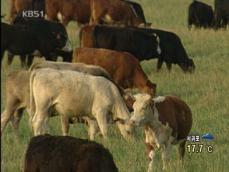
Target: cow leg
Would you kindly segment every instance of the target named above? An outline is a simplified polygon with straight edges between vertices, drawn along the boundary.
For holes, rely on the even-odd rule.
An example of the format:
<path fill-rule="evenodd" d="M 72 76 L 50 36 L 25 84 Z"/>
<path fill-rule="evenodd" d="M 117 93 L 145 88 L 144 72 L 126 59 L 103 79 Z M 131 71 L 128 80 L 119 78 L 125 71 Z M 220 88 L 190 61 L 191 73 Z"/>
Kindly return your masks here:
<path fill-rule="evenodd" d="M 17 108 L 18 104 L 18 100 L 12 100 L 14 101 L 7 102 L 6 108 L 1 115 L 1 135 L 3 131 L 8 123 L 11 119 L 13 115 Z"/>
<path fill-rule="evenodd" d="M 34 135 L 35 136 L 43 134 L 45 134 L 45 130 L 47 127 L 46 128 L 46 123 L 48 119 L 48 110 L 36 110 L 36 112 L 32 120 L 32 127 Z"/>
<path fill-rule="evenodd" d="M 126 125 L 119 123 L 121 122 L 117 122 L 117 125 L 120 131 L 122 136 L 127 140 L 132 139 L 132 136 L 126 131 L 125 126 Z"/>
<path fill-rule="evenodd" d="M 162 147 L 162 151 L 161 156 L 163 163 L 163 170 L 166 170 L 167 168 L 167 162 L 169 154 L 170 149 L 171 147 L 171 143 L 166 143 L 168 144 L 164 144 Z"/>
<path fill-rule="evenodd" d="M 85 116 L 85 117 L 82 118 L 87 121 L 88 125 L 88 135 L 90 140 L 94 140 L 95 136 L 99 131 L 99 127 L 97 121 L 93 119 L 89 119 L 91 118 Z"/>
<path fill-rule="evenodd" d="M 21 57 L 20 55 L 21 66 L 23 69 L 26 65 L 26 57 L 27 56 L 23 55 Z"/>
<path fill-rule="evenodd" d="M 179 145 L 179 156 L 181 161 L 183 161 L 184 156 L 185 152 L 185 148 L 186 140 L 182 141 Z"/>
<path fill-rule="evenodd" d="M 169 72 L 170 72 L 172 68 L 172 64 L 170 62 L 166 62 L 166 65 Z"/>
<path fill-rule="evenodd" d="M 95 114 L 96 119 L 98 123 L 98 125 L 102 134 L 102 135 L 106 140 L 107 136 L 108 129 L 107 118 L 107 112 L 103 110 L 97 110 L 97 112 Z"/>
<path fill-rule="evenodd" d="M 151 150 L 148 155 L 148 157 L 150 160 L 148 167 L 148 168 L 147 172 L 152 172 L 153 170 L 153 162 L 155 154 L 154 149 L 151 149 Z"/>
<path fill-rule="evenodd" d="M 7 62 L 8 66 L 11 65 L 14 57 L 14 55 L 8 52 L 7 55 L 8 55 L 8 59 Z"/>
<path fill-rule="evenodd" d="M 16 110 L 16 111 L 12 117 L 11 116 L 11 121 L 14 132 L 17 137 L 19 137 L 19 131 L 18 133 L 19 129 L 19 123 L 22 117 L 24 109 L 23 108 Z"/>
<path fill-rule="evenodd" d="M 3 48 L 1 48 L 1 62 L 2 64 L 2 60 L 4 55 L 5 50 L 4 52 Z"/>
<path fill-rule="evenodd" d="M 63 136 L 67 136 L 69 131 L 69 118 L 66 116 L 62 114 L 61 115 L 61 123 Z"/>
<path fill-rule="evenodd" d="M 35 107 L 33 107 L 37 110 L 35 110 L 35 114 L 32 119 L 32 127 L 34 135 L 35 136 L 46 133 L 45 132 L 47 127 L 46 126 L 48 119 L 49 115 L 49 111 L 51 104 L 50 99 L 41 95 L 43 94 L 39 92 L 40 94 L 37 93 L 33 95 L 34 99 Z"/>
<path fill-rule="evenodd" d="M 101 19 L 102 19 L 106 12 L 107 11 L 103 9 L 101 10 L 96 10 L 96 8 L 97 8 L 95 3 L 93 2 L 95 1 L 92 1 L 91 6 L 91 15 L 89 23 L 91 25 L 100 23 Z"/>
<path fill-rule="evenodd" d="M 163 63 L 163 59 L 159 58 L 157 64 L 157 71 L 158 73 L 161 68 Z"/>
<path fill-rule="evenodd" d="M 34 56 L 30 55 L 27 57 L 27 66 L 30 67 L 33 62 Z"/>

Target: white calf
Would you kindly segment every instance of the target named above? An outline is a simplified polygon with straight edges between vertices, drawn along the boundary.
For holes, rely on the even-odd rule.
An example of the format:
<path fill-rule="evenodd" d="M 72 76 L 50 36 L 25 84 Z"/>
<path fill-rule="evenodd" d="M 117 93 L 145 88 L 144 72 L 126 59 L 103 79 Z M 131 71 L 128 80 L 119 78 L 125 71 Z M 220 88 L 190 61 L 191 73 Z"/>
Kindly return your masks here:
<path fill-rule="evenodd" d="M 32 72 L 30 79 L 31 101 L 31 105 L 32 109 L 35 109 L 35 114 L 32 121 L 33 129 L 35 135 L 44 133 L 45 125 L 44 125 L 48 119 L 48 113 L 51 107 L 54 107 L 61 116 L 63 134 L 68 132 L 68 118 L 73 117 L 87 116 L 91 118 L 95 118 L 97 121 L 102 134 L 105 138 L 107 135 L 107 119 L 111 117 L 113 120 L 120 119 L 124 121 L 128 120 L 130 115 L 128 110 L 121 96 L 117 87 L 110 81 L 103 77 L 93 76 L 78 72 L 72 71 L 63 70 L 45 69 L 40 69 Z M 117 123 L 122 135 L 126 138 L 130 136 L 126 131 L 123 123 Z"/>

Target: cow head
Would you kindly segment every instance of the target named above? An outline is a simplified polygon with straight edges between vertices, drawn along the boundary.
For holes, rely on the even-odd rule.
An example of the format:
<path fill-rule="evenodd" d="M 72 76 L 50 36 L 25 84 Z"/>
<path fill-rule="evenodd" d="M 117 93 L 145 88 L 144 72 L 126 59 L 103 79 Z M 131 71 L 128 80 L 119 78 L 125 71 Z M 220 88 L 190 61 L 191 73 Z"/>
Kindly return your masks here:
<path fill-rule="evenodd" d="M 195 69 L 195 65 L 192 59 L 187 59 L 185 63 L 180 64 L 180 66 L 184 72 L 188 72 L 193 73 Z"/>
<path fill-rule="evenodd" d="M 124 101 L 129 111 L 132 112 L 133 110 L 133 105 L 135 101 L 135 99 L 133 95 L 131 93 L 125 92 L 123 96 Z"/>
<path fill-rule="evenodd" d="M 52 36 L 54 39 L 56 43 L 57 48 L 63 48 L 66 44 L 68 40 L 68 36 L 67 32 L 65 28 L 61 23 L 53 22 L 51 23 L 50 24 L 50 29 L 52 32 Z"/>
<path fill-rule="evenodd" d="M 136 101 L 134 102 L 133 107 L 134 111 L 133 114 L 127 123 L 127 127 L 126 127 L 129 132 L 133 132 L 131 131 L 135 128 L 134 127 L 142 126 L 148 123 L 152 117 L 153 112 L 152 108 L 153 102 L 151 95 L 147 94 L 138 94 L 134 96 Z"/>

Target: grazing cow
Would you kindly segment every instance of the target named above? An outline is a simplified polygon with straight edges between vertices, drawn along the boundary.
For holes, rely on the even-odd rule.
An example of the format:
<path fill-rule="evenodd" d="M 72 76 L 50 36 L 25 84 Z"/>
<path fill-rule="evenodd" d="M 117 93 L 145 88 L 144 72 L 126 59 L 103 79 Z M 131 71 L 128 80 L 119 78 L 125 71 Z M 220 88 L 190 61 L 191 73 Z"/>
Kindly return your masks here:
<path fill-rule="evenodd" d="M 105 49 L 99 48 L 101 49 L 91 48 L 76 48 L 74 52 L 73 58 L 73 62 L 79 62 L 101 66 L 103 68 L 110 74 L 112 78 L 117 84 L 123 88 L 137 88 L 141 91 L 150 94 L 154 96 L 156 91 L 156 84 L 151 83 L 151 82 L 146 75 L 142 69 L 137 59 L 132 55 L 126 52 L 121 52 Z"/>
<path fill-rule="evenodd" d="M 90 24 L 106 23 L 109 24 L 116 24 L 133 25 L 137 26 L 145 22 L 139 18 L 133 7 L 126 2 L 125 1 L 115 0 L 91 0 L 91 13 Z"/>
<path fill-rule="evenodd" d="M 157 70 L 158 72 L 161 68 L 164 61 L 165 62 L 168 70 L 171 71 L 172 67 L 172 64 L 176 64 L 185 72 L 190 72 L 190 73 L 194 72 L 195 68 L 195 66 L 193 60 L 189 58 L 187 54 L 180 38 L 175 33 L 163 30 L 146 28 L 136 28 L 134 29 L 140 30 L 146 33 L 151 34 L 156 34 L 158 35 L 160 39 L 160 43 L 161 53 L 158 59 L 157 66 Z"/>
<path fill-rule="evenodd" d="M 189 29 L 190 29 L 192 25 L 193 25 L 199 28 L 203 27 L 204 28 L 212 27 L 213 25 L 213 21 L 214 17 L 213 10 L 211 6 L 206 4 L 205 3 L 194 0 L 190 5 L 188 11 L 188 25 Z"/>
<path fill-rule="evenodd" d="M 123 28 L 103 26 L 86 26 L 81 29 L 80 38 L 80 46 L 83 47 L 100 48 L 104 48 L 111 49 L 119 51 L 125 51 L 130 53 L 134 55 L 139 61 L 143 60 L 147 60 L 153 58 L 158 58 L 157 70 L 159 70 L 164 62 L 166 62 L 168 69 L 171 71 L 172 63 L 177 64 L 181 67 L 184 72 L 190 72 L 194 71 L 195 67 L 192 59 L 189 59 L 180 39 L 177 35 L 171 32 L 155 29 L 138 28 L 134 27 Z M 157 41 L 152 41 L 152 39 L 155 40 Z"/>
<path fill-rule="evenodd" d="M 179 151 L 180 157 L 182 160 L 185 152 L 185 148 L 186 138 L 190 131 L 192 124 L 192 116 L 191 111 L 187 104 L 183 101 L 177 97 L 173 96 L 168 96 L 162 97 L 160 96 L 152 99 L 150 95 L 146 94 L 139 94 L 135 96 L 136 100 L 133 105 L 134 115 L 130 119 L 128 123 L 128 127 L 131 132 L 134 126 L 145 126 L 145 140 L 147 152 L 147 155 L 150 160 L 148 172 L 152 170 L 153 160 L 155 153 L 156 148 L 162 150 L 163 169 L 167 168 L 166 167 L 166 161 L 168 157 L 168 154 L 171 148 L 171 144 L 179 143 Z"/>
<path fill-rule="evenodd" d="M 112 156 L 108 149 L 104 148 L 102 145 L 95 142 L 90 141 L 67 136 L 59 136 L 43 135 L 39 135 L 41 136 L 33 137 L 30 141 L 28 147 L 26 151 L 24 163 L 24 172 L 70 172 L 119 172 L 115 164 Z"/>
<path fill-rule="evenodd" d="M 48 21 L 43 19 L 25 19 L 20 17 L 15 19 L 14 25 L 9 25 L 5 23 L 1 23 L 2 29 L 1 31 L 2 35 L 1 39 L 2 43 L 1 60 L 5 49 L 12 55 L 10 56 L 16 55 L 20 55 L 22 58 L 22 64 L 25 63 L 26 56 L 28 56 L 28 65 L 32 64 L 32 60 L 34 55 L 45 56 L 45 59 L 52 60 L 54 55 L 59 54 L 55 52 L 66 47 L 63 46 L 69 46 L 68 41 L 67 43 L 68 37 L 66 30 L 62 24 Z M 56 59 L 56 57 L 53 58 Z"/>
<path fill-rule="evenodd" d="M 31 112 L 36 112 L 32 120 L 32 124 L 34 135 L 45 133 L 46 123 L 49 117 L 48 112 L 53 107 L 60 114 L 62 123 L 62 130 L 67 136 L 68 130 L 68 118 L 75 117 L 87 116 L 91 118 L 95 118 L 97 121 L 102 134 L 106 138 L 107 135 L 108 119 L 114 120 L 121 119 L 125 121 L 129 119 L 130 114 L 123 100 L 117 87 L 110 81 L 103 77 L 90 75 L 74 71 L 65 70 L 43 69 L 32 71 L 30 78 L 30 90 Z M 126 139 L 131 136 L 126 131 L 123 123 L 117 123 L 121 133 Z"/>
<path fill-rule="evenodd" d="M 74 20 L 78 22 L 80 24 L 85 24 L 89 22 L 90 16 L 90 0 L 45 0 L 46 2 L 46 14 L 48 19 L 52 20 L 56 20 L 58 17 L 58 13 L 60 13 L 62 17 L 62 22 L 65 26 L 66 25 L 70 22 L 68 21 Z"/>
<path fill-rule="evenodd" d="M 7 125 L 9 121 L 11 121 L 16 135 L 18 135 L 18 129 L 20 120 L 25 109 L 30 114 L 30 97 L 29 79 L 31 72 L 26 70 L 22 70 L 20 71 L 11 73 L 7 76 L 6 81 L 6 103 L 5 110 L 2 112 L 1 117 L 1 134 Z M 57 62 L 53 62 L 43 61 L 45 62 L 36 63 L 31 66 L 30 70 L 33 70 L 43 68 L 51 68 L 63 70 L 73 70 L 86 73 L 97 76 L 102 76 L 108 78 L 106 79 L 110 79 L 110 75 L 103 69 L 100 67 L 91 65 L 87 65 L 78 63 L 73 64 L 69 63 Z M 90 139 L 93 139 L 93 133 L 96 131 L 93 131 L 94 124 L 93 123 L 89 118 L 84 117 L 84 120 L 86 120 L 88 124 L 89 128 L 89 135 Z M 50 115 L 54 116 L 54 114 Z M 32 116 L 29 117 L 32 118 Z"/>
<path fill-rule="evenodd" d="M 228 25 L 229 25 L 229 1 L 227 0 L 215 0 L 215 24 L 216 28 L 225 27 Z"/>

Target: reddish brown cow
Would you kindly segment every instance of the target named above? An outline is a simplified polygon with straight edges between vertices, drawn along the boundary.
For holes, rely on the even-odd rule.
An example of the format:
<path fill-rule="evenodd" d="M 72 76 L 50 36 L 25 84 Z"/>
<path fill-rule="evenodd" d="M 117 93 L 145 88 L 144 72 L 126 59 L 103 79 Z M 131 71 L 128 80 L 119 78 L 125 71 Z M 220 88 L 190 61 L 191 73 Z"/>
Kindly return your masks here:
<path fill-rule="evenodd" d="M 64 25 L 66 25 L 68 24 L 70 20 L 74 20 L 81 24 L 87 24 L 90 18 L 90 0 L 46 0 L 46 12 L 48 19 L 53 20 L 57 19 L 58 12 L 59 13 L 60 13 L 62 17 L 62 21 Z"/>
<path fill-rule="evenodd" d="M 58 136 L 44 135 L 40 135 L 31 139 L 29 144 L 25 155 L 24 168 L 24 172 L 85 172 L 119 172 L 115 164 L 112 156 L 108 149 L 104 148 L 101 144 L 87 140 L 79 139 L 67 136 Z"/>
<path fill-rule="evenodd" d="M 114 0 L 91 0 L 91 13 L 90 24 L 97 24 L 103 22 L 109 24 L 116 24 L 133 25 L 137 26 L 143 23 L 144 23 L 144 21 L 138 17 L 138 15 L 132 7 L 132 6 L 125 2 L 126 1 Z"/>
<path fill-rule="evenodd" d="M 106 49 L 86 48 L 76 48 L 74 52 L 73 58 L 73 62 L 81 62 L 83 63 L 97 65 L 105 69 L 111 76 L 115 83 L 116 83 L 123 88 L 137 88 L 142 92 L 150 94 L 154 96 L 155 94 L 156 88 L 156 84 L 152 83 L 151 82 L 146 75 L 142 69 L 140 65 L 138 60 L 132 55 L 130 53 L 124 52 L 120 52 Z"/>
<path fill-rule="evenodd" d="M 133 105 L 134 113 L 127 125 L 128 131 L 129 129 L 130 133 L 134 126 L 145 126 L 145 141 L 147 149 L 147 155 L 150 160 L 148 172 L 152 170 L 153 160 L 155 153 L 156 148 L 162 150 L 163 169 L 167 168 L 166 167 L 166 162 L 168 158 L 168 154 L 171 148 L 171 144 L 179 143 L 179 151 L 180 157 L 182 160 L 185 152 L 185 148 L 186 138 L 191 130 L 192 122 L 192 114 L 190 109 L 186 103 L 177 97 L 173 96 L 160 96 L 153 99 L 150 95 L 146 94 L 139 94 L 135 96 L 136 100 Z"/>

